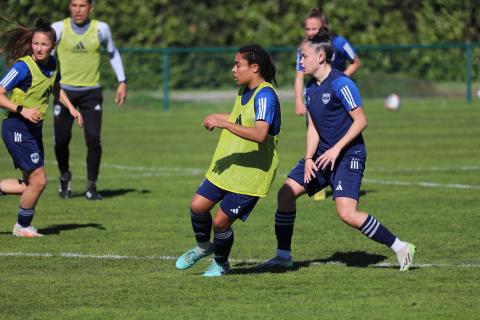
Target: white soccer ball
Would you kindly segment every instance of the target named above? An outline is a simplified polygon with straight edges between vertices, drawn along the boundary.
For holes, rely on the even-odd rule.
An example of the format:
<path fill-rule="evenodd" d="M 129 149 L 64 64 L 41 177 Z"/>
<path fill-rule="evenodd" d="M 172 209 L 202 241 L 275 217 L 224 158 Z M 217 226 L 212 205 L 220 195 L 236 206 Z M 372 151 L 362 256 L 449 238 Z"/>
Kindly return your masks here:
<path fill-rule="evenodd" d="M 398 110 L 400 107 L 400 97 L 398 94 L 394 93 L 391 93 L 385 100 L 384 105 L 386 109 L 391 111 Z"/>

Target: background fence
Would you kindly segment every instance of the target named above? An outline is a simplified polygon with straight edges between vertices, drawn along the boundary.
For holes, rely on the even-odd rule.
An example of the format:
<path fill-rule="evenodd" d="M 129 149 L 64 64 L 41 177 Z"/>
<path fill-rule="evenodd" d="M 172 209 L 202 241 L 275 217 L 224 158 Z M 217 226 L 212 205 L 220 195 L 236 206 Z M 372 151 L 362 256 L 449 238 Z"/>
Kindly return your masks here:
<path fill-rule="evenodd" d="M 414 45 L 385 45 L 355 46 L 363 67 L 353 76 L 365 97 L 384 97 L 390 93 L 395 92 L 405 97 L 462 96 L 469 102 L 473 100 L 474 83 L 480 79 L 480 43 L 448 43 L 450 44 Z M 125 48 L 120 50 L 123 58 L 130 90 L 153 90 L 158 91 L 163 100 L 163 109 L 168 110 L 172 90 L 199 90 L 206 91 L 232 89 L 234 85 L 230 71 L 233 63 L 233 55 L 238 48 L 214 47 L 196 47 L 192 48 L 160 48 L 156 49 L 136 48 Z M 280 88 L 292 88 L 295 74 L 296 47 L 268 47 L 277 67 L 277 80 Z M 115 77 L 108 61 L 108 57 L 105 53 L 102 57 L 102 83 L 107 87 L 115 88 L 116 84 Z"/>

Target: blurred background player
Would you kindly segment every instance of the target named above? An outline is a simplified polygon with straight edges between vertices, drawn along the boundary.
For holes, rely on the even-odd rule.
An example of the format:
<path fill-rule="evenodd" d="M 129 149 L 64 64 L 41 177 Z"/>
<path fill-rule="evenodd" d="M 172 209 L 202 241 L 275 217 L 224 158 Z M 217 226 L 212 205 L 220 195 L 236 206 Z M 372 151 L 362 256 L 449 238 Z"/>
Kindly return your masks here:
<path fill-rule="evenodd" d="M 122 62 L 120 55 L 114 44 L 109 26 L 105 23 L 94 19 L 90 19 L 90 15 L 94 9 L 93 0 L 70 0 L 69 6 L 70 16 L 62 21 L 55 22 L 52 26 L 57 33 L 57 45 L 56 54 L 59 61 L 62 78 L 60 83 L 69 98 L 82 114 L 85 122 L 84 134 L 87 147 L 87 180 L 85 196 L 87 200 L 102 200 L 101 196 L 97 191 L 96 182 L 98 178 L 102 151 L 101 140 L 102 108 L 103 97 L 100 82 L 100 44 L 105 47 L 110 57 L 110 62 L 119 83 L 116 94 L 115 102 L 120 106 L 125 102 L 127 91 L 126 79 Z M 72 135 L 72 117 L 62 106 L 56 94 L 54 114 L 55 153 L 60 173 L 60 183 L 59 194 L 61 198 L 66 199 L 71 198 L 71 182 L 72 176 L 69 166 L 69 145 Z"/>
<path fill-rule="evenodd" d="M 259 267 L 270 267 L 275 266 L 290 267 L 294 264 L 291 255 L 291 241 L 296 214 L 296 199 L 306 193 L 310 196 L 327 186 L 331 186 L 338 216 L 343 222 L 359 230 L 374 241 L 386 245 L 394 251 L 397 257 L 401 271 L 408 270 L 414 258 L 415 246 L 399 239 L 370 214 L 357 210 L 358 202 L 367 153 L 361 132 L 367 127 L 367 120 L 363 110 L 359 90 L 353 81 L 342 72 L 332 68 L 333 48 L 327 28 L 322 27 L 318 34 L 305 41 L 301 48 L 302 54 L 301 63 L 305 73 L 313 76 L 306 88 L 305 93 L 308 121 L 306 150 L 305 157 L 292 169 L 278 194 L 278 205 L 275 217 L 275 229 L 277 240 L 277 255 Z"/>
<path fill-rule="evenodd" d="M 332 66 L 334 68 L 344 72 L 347 76 L 351 76 L 360 68 L 361 64 L 360 60 L 354 49 L 346 39 L 339 35 L 332 33 L 332 43 L 334 51 Z M 304 71 L 300 62 L 301 56 L 301 50 L 300 47 L 297 51 L 297 55 L 296 72 L 294 85 L 295 105 L 295 113 L 298 115 L 305 115 L 306 111 L 304 100 Z M 317 8 L 314 8 L 304 21 L 305 39 L 309 39 L 318 33 L 318 32 L 322 26 L 328 27 L 328 22 L 326 17 L 322 11 Z M 313 196 L 314 200 L 324 200 L 326 197 L 326 190 L 324 189 L 318 192 Z M 347 67 L 347 61 L 349 62 Z"/>
<path fill-rule="evenodd" d="M 2 121 L 2 138 L 13 160 L 15 168 L 19 168 L 23 174 L 23 180 L 7 179 L 0 181 L 0 194 L 21 194 L 17 222 L 13 228 L 13 235 L 20 237 L 38 237 L 42 236 L 31 224 L 35 211 L 36 204 L 47 184 L 47 178 L 44 166 L 44 153 L 42 137 L 43 122 L 48 106 L 49 98 L 54 86 L 60 80 L 56 59 L 50 55 L 54 48 L 56 36 L 48 21 L 39 18 L 34 29 L 22 27 L 11 31 L 6 47 L 7 65 L 11 66 L 0 80 L 0 107 L 8 111 L 7 118 Z M 77 119 L 79 126 L 83 126 L 81 115 L 70 102 L 64 91 L 60 89 L 59 96 L 73 120 Z M 10 99 L 6 94 L 11 91 Z"/>
<path fill-rule="evenodd" d="M 275 67 L 268 53 L 258 45 L 241 47 L 236 54 L 232 71 L 235 81 L 240 87 L 232 112 L 228 114 L 209 114 L 203 121 L 203 125 L 209 130 L 216 128 L 223 129 L 209 169 L 192 200 L 190 209 L 191 221 L 197 244 L 193 249 L 189 250 L 177 259 L 176 267 L 182 270 L 190 268 L 202 258 L 214 252 L 215 258 L 203 276 L 221 276 L 230 270 L 228 259 L 234 240 L 234 235 L 231 225 L 238 219 L 245 221 L 255 206 L 259 198 L 266 196 L 275 175 L 278 164 L 277 148 L 277 137 L 280 131 L 281 119 L 280 103 L 276 92 L 273 88 L 272 83 L 276 84 L 275 75 Z M 212 225 L 211 209 L 221 201 L 213 222 L 214 239 L 212 244 L 210 240 Z"/>
<path fill-rule="evenodd" d="M 332 33 L 331 36 L 334 53 L 332 63 L 332 67 L 343 72 L 345 74 L 350 77 L 360 68 L 361 62 L 353 47 L 345 38 L 338 34 Z M 297 115 L 305 115 L 306 111 L 304 100 L 304 70 L 300 62 L 301 56 L 301 49 L 299 48 L 297 52 L 297 57 L 295 81 L 294 85 L 295 101 L 295 111 Z M 304 24 L 305 32 L 305 39 L 309 39 L 318 33 L 318 32 L 322 26 L 328 27 L 328 21 L 323 12 L 319 9 L 315 7 L 307 17 Z M 347 61 L 349 62 L 347 66 Z"/>

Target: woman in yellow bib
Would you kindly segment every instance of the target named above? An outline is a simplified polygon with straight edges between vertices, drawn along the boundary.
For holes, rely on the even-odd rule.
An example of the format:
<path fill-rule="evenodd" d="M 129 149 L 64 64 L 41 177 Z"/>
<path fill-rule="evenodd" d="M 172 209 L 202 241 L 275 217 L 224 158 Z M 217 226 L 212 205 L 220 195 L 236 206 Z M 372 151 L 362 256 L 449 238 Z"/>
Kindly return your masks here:
<path fill-rule="evenodd" d="M 55 45 L 55 32 L 46 20 L 39 19 L 34 30 L 22 27 L 12 31 L 11 36 L 6 46 L 7 64 L 12 66 L 0 80 L 0 107 L 8 111 L 8 115 L 2 124 L 2 137 L 8 150 L 12 157 L 15 168 L 19 168 L 23 174 L 23 180 L 7 179 L 0 181 L 0 194 L 21 194 L 17 223 L 13 226 L 13 235 L 21 237 L 37 237 L 42 236 L 31 224 L 35 211 L 35 206 L 47 183 L 46 173 L 44 167 L 44 152 L 42 138 L 42 130 L 43 122 L 48 106 L 49 97 L 54 85 L 60 80 L 56 59 L 50 55 Z M 82 117 L 68 99 L 64 91 L 60 89 L 60 98 L 72 117 L 77 120 L 81 128 L 83 124 Z M 11 96 L 6 95 L 11 91 Z"/>
<path fill-rule="evenodd" d="M 236 83 L 240 86 L 232 112 L 228 114 L 209 114 L 203 121 L 204 127 L 210 131 L 216 128 L 223 129 L 209 169 L 192 200 L 190 210 L 192 227 L 197 241 L 197 246 L 181 255 L 176 262 L 176 267 L 181 270 L 190 269 L 198 260 L 213 253 L 216 257 L 203 276 L 221 276 L 230 270 L 228 259 L 234 240 L 234 235 L 231 226 L 237 218 L 245 221 L 260 197 L 265 197 L 274 178 L 278 164 L 277 149 L 277 138 L 280 131 L 281 118 L 280 103 L 276 92 L 273 88 L 272 83 L 276 84 L 275 75 L 275 67 L 268 53 L 259 45 L 249 45 L 239 49 L 235 56 L 232 72 Z M 220 205 L 213 221 L 210 211 L 219 201 Z M 214 235 L 213 243 L 209 241 L 213 224 Z"/>

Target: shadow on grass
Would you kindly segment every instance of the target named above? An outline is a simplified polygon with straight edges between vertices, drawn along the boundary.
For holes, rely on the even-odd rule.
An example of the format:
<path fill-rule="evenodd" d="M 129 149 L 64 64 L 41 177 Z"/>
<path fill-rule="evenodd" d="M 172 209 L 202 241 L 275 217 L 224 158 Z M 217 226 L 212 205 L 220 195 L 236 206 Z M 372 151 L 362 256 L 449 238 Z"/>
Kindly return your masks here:
<path fill-rule="evenodd" d="M 361 197 L 363 197 L 367 195 L 368 194 L 373 193 L 378 191 L 372 190 L 360 190 L 359 195 Z M 327 190 L 326 192 L 326 196 L 327 198 L 331 198 L 333 194 L 334 193 L 330 190 Z"/>
<path fill-rule="evenodd" d="M 141 194 L 147 194 L 151 192 L 150 190 L 143 189 L 139 190 L 131 188 L 124 188 L 120 189 L 110 189 L 98 190 L 98 193 L 104 198 L 110 198 L 124 195 L 130 193 L 135 192 Z M 85 193 L 81 192 L 75 192 L 72 194 L 72 198 L 74 198 L 85 197 Z"/>
<path fill-rule="evenodd" d="M 38 232 L 44 235 L 50 235 L 59 234 L 63 231 L 68 231 L 83 228 L 95 228 L 101 230 L 106 230 L 106 228 L 102 225 L 97 223 L 93 223 L 79 224 L 71 223 L 73 224 L 63 224 L 51 225 L 47 227 L 39 229 L 38 228 Z M 0 232 L 0 235 L 12 235 L 12 231 L 2 231 L 4 232 Z"/>
<path fill-rule="evenodd" d="M 377 264 L 387 259 L 387 257 L 382 255 L 371 254 L 361 251 L 357 251 L 353 252 L 336 252 L 330 257 L 323 259 L 319 259 L 298 261 L 294 261 L 293 267 L 287 269 L 279 267 L 270 267 L 260 268 L 258 263 L 245 262 L 234 264 L 231 274 L 235 274 L 271 273 L 282 273 L 296 271 L 302 268 L 304 268 L 319 264 L 321 265 L 326 264 L 342 264 L 350 267 L 365 268 L 371 265 Z"/>
<path fill-rule="evenodd" d="M 96 223 L 77 224 L 73 223 L 74 224 L 65 224 L 51 225 L 45 228 L 42 228 L 37 231 L 40 233 L 46 235 L 60 234 L 63 231 L 68 231 L 83 228 L 95 228 L 101 230 L 106 230 L 106 229 L 103 225 Z"/>

